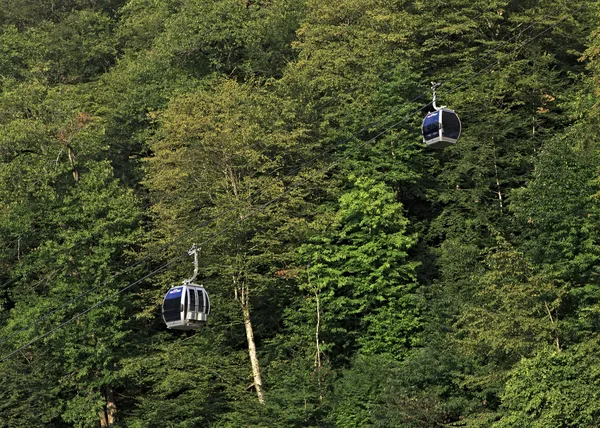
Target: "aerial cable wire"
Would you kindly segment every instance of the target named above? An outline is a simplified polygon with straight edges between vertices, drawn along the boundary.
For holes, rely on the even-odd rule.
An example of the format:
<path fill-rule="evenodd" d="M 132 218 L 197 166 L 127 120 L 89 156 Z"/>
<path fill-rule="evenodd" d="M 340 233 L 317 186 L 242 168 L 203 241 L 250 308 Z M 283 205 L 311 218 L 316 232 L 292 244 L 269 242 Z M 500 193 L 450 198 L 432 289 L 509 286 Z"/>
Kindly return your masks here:
<path fill-rule="evenodd" d="M 52 256 L 56 257 L 57 256 L 79 248 L 83 245 L 90 242 L 94 240 L 95 236 L 91 235 L 83 238 L 79 241 L 75 243 L 72 247 L 59 249 L 54 252 Z M 149 202 L 142 205 L 138 209 L 142 212 L 157 202 Z M 0 285 L 0 289 L 5 286 L 19 279 L 22 274 L 21 274 Z M 25 257 L 40 248 L 39 246 L 32 250 L 28 252 L 21 255 L 21 257 Z M 157 201 L 160 202 L 167 197 L 162 197 Z M 27 235 L 20 235 L 20 240 L 23 236 Z M 40 242 L 41 245 L 45 242 Z M 35 282 L 40 282 L 44 280 L 42 280 Z M 12 243 L 16 241 L 12 241 Z M 16 264 L 19 265 L 19 263 Z"/>
<path fill-rule="evenodd" d="M 150 278 L 164 269 L 187 256 L 189 256 L 187 250 L 185 253 L 173 259 L 141 278 L 120 289 L 114 293 L 62 323 L 45 333 L 36 337 L 8 354 L 5 355 L 0 358 L 0 363 L 5 361 L 22 350 L 30 346 L 57 331 L 72 322 L 80 318 L 87 313 L 117 296 L 146 279 Z M 288 188 L 284 192 L 268 201 L 241 217 L 235 222 L 214 233 L 206 239 L 197 245 L 201 246 L 213 240 L 257 213 L 264 211 L 267 207 L 271 205 L 298 188 L 308 180 L 305 179 Z M 346 153 L 317 171 L 320 175 L 335 166 L 341 161 L 348 157 L 350 153 Z M 396 126 L 396 124 L 380 132 L 374 137 L 358 145 L 354 150 L 358 149 L 370 143 Z M 427 106 L 424 106 L 406 116 L 407 119 L 423 109 Z"/>
<path fill-rule="evenodd" d="M 137 267 L 155 255 L 168 248 L 171 244 L 159 248 L 155 251 L 150 253 L 136 262 L 120 271 L 110 276 L 100 283 L 88 289 L 47 313 L 43 316 L 38 318 L 27 325 L 0 339 L 0 345 L 6 342 L 17 335 L 27 330 L 37 324 L 47 319 L 51 316 L 59 311 L 68 307 L 74 302 L 88 295 L 103 286 L 108 284 L 109 281 L 130 271 Z M 84 240 L 75 246 L 65 250 L 62 250 L 55 254 L 60 254 L 66 251 L 75 249 L 84 244 L 88 240 Z M 16 281 L 19 278 L 14 278 L 6 284 Z M 36 286 L 44 280 L 37 281 Z M 152 205 L 148 203 L 146 207 Z"/>
<path fill-rule="evenodd" d="M 502 40 L 499 45 L 481 54 L 480 57 L 467 64 L 462 65 L 461 69 L 472 66 L 483 60 L 482 56 L 485 54 L 489 55 L 496 52 L 514 39 L 520 36 L 542 20 L 532 21 L 526 28 L 521 30 L 516 34 L 506 40 Z M 357 136 L 370 128 L 379 125 L 385 119 L 397 111 L 401 106 L 388 111 L 380 120 L 371 122 L 352 134 L 353 135 L 341 143 L 343 145 L 348 143 L 350 139 Z M 292 175 L 317 159 L 333 151 L 335 149 L 329 149 L 301 164 L 286 175 Z M 81 240 L 77 245 L 70 248 L 60 250 L 54 254 L 55 256 L 78 248 L 89 240 Z M 409 101 L 405 101 L 403 105 L 415 102 L 424 97 L 429 96 L 429 92 L 424 92 L 423 94 Z M 15 277 L 0 285 L 0 289 L 15 282 L 19 277 Z M 445 80 L 448 81 L 458 76 L 461 72 L 457 71 Z M 150 202 L 141 208 L 142 211 L 157 202 Z M 334 97 L 324 105 L 320 107 L 321 109 L 339 97 Z M 541 17 L 544 19 L 552 16 L 548 14 Z M 384 72 L 381 72 L 376 78 L 380 78 Z M 258 173 L 249 176 L 250 179 Z M 580 9 L 584 8 L 586 5 L 584 4 Z M 266 175 L 271 177 L 272 173 Z M 37 283 L 42 282 L 40 279 Z M 578 12 L 579 10 L 574 11 Z"/>
<path fill-rule="evenodd" d="M 177 238 L 161 247 L 157 250 L 149 254 L 132 265 L 117 273 L 108 278 L 102 283 L 87 290 L 44 316 L 31 323 L 7 337 L 0 340 L 0 344 L 4 343 L 11 338 L 25 330 L 40 322 L 79 299 L 84 297 L 116 277 L 128 272 L 150 258 L 154 255 L 170 247 L 199 229 L 208 225 L 226 214 L 230 213 L 232 209 L 222 212 L 203 222 L 195 228 L 181 235 Z M 374 137 L 357 146 L 354 150 L 359 149 L 400 124 L 418 112 L 424 110 L 425 106 L 408 115 L 400 121 L 386 128 Z M 528 40 L 510 52 L 512 54 L 518 50 L 552 29 L 568 18 L 565 17 Z M 500 59 L 477 72 L 447 92 L 451 93 L 487 70 L 498 64 L 501 60 Z M 332 149 L 316 156 L 304 163 L 287 175 L 294 174 L 309 164 L 320 158 L 324 154 L 328 154 Z M 371 127 L 383 121 L 382 120 L 365 126 L 342 143 L 347 144 L 350 140 Z M 292 190 L 295 190 L 299 185 L 292 187 L 275 199 L 283 197 Z M 396 107 L 386 114 L 385 118 L 398 111 L 400 107 Z M 413 103 L 425 95 L 421 94 L 405 104 Z M 330 165 L 334 166 L 348 155 L 339 158 Z M 206 242 L 208 242 L 221 234 L 221 232 L 210 237 Z M 520 32 L 517 36 L 521 34 L 535 24 L 535 22 Z M 257 195 L 259 196 L 272 186 L 268 186 Z M 478 59 L 469 64 L 469 66 L 480 61 Z M 308 180 L 302 180 L 299 184 L 303 184 Z M 456 76 L 458 72 L 452 75 L 450 79 Z M 250 216 L 245 215 L 242 221 Z M 585 8 L 585 4 L 577 10 Z M 269 201 L 266 205 L 270 205 L 273 201 Z M 242 222 L 239 219 L 235 224 Z M 512 38 L 505 42 L 506 45 Z M 329 165 L 325 165 L 327 170 Z M 254 214 L 255 210 L 250 213 Z M 226 228 L 228 231 L 231 227 Z M 498 47 L 492 52 L 500 48 Z"/>
<path fill-rule="evenodd" d="M 54 332 L 125 291 L 142 281 L 154 275 L 187 255 L 187 253 L 178 257 L 150 273 L 114 293 L 100 302 L 87 309 L 48 332 L 41 335 L 4 357 L 0 358 L 0 363 L 9 358 L 13 355 Z M 317 175 L 324 173 L 335 166 L 354 152 L 369 144 L 407 120 L 415 114 L 425 109 L 429 105 L 427 104 L 408 114 L 398 121 L 380 131 L 373 137 L 359 144 L 351 150 L 317 170 Z M 306 183 L 306 178 L 291 186 L 284 192 L 259 206 L 233 223 L 210 236 L 199 245 L 201 246 L 211 241 L 255 214 L 263 211 L 269 206 Z M 52 314 L 101 286 L 98 285 L 83 293 L 41 318 L 37 320 L 3 340 L 0 344 L 5 342 L 10 338 L 47 318 Z M 204 222 L 200 225 L 161 247 L 161 251 L 173 245 L 205 225 L 232 211 L 227 210 Z M 508 54 L 513 54 L 522 48 L 557 26 L 568 18 L 568 15 L 515 48 Z M 502 59 L 498 60 L 470 76 L 446 92 L 451 93 L 463 86 L 484 72 L 500 63 Z M 157 251 L 148 255 L 122 272 L 115 274 L 102 284 L 115 277 L 132 269 L 158 252 Z M 586 7 L 584 3 L 576 12 Z M 421 95 L 408 103 L 413 102 L 424 95 Z M 314 161 L 316 157 L 304 164 Z M 360 132 L 368 128 L 363 128 Z"/>
<path fill-rule="evenodd" d="M 52 254 L 53 258 L 55 258 L 60 255 L 66 254 L 70 251 L 75 250 L 79 248 L 83 245 L 89 242 L 94 240 L 95 236 L 88 236 L 77 242 L 71 247 L 59 249 Z M 1 289 L 22 278 L 23 274 L 18 274 L 18 275 L 4 283 L 0 285 L 0 289 Z M 34 289 L 40 284 L 48 278 L 44 278 L 42 279 L 36 280 L 30 289 Z M 153 204 L 152 202 L 146 204 L 139 208 L 142 213 Z M 34 251 L 31 251 L 25 254 L 30 254 Z M 4 342 L 0 339 L 0 344 Z M 161 198 L 160 202 L 165 198 Z M 19 265 L 17 262 L 17 266 Z"/>
<path fill-rule="evenodd" d="M 188 256 L 187 251 L 186 253 L 172 259 L 158 268 L 107 297 L 67 320 L 43 334 L 36 337 L 12 352 L 0 358 L 0 363 L 5 361 L 22 350 L 28 347 L 59 330 L 68 324 L 80 318 L 84 315 L 124 292 L 134 286 L 148 278 L 153 276 L 178 261 Z"/>
<path fill-rule="evenodd" d="M 429 95 L 429 92 L 425 92 L 409 101 L 405 101 L 400 107 L 396 107 L 388 111 L 381 119 L 371 122 L 352 134 L 353 135 L 341 143 L 341 145 L 347 144 L 352 138 L 357 137 L 363 132 L 372 127 L 379 125 L 382 121 L 396 112 L 404 105 L 415 102 L 424 97 Z M 488 55 L 496 52 L 511 41 L 521 35 L 541 21 L 541 20 L 531 22 L 526 28 L 521 30 L 507 40 L 501 40 L 501 44 L 486 52 Z M 292 175 L 314 161 L 333 151 L 333 147 L 308 160 L 298 166 L 285 176 Z M 77 249 L 89 240 L 84 240 L 73 247 L 60 250 L 54 255 L 58 255 L 71 250 Z M 481 53 L 480 57 L 467 64 L 462 65 L 461 69 L 472 66 L 483 60 Z M 0 285 L 0 289 L 18 280 L 18 276 Z M 459 70 L 446 79 L 447 81 L 452 79 L 459 75 Z M 150 202 L 141 208 L 142 211 L 156 203 Z M 257 172 L 248 177 L 251 178 L 257 175 Z M 380 78 L 384 72 L 382 72 L 376 77 Z M 323 108 L 331 102 L 331 101 L 320 107 Z M 548 18 L 551 14 L 547 14 L 543 18 Z M 273 172 L 266 175 L 271 176 Z M 580 9 L 586 6 L 584 4 Z M 37 283 L 41 282 L 42 280 L 37 281 Z M 332 98 L 337 100 L 337 97 Z"/>
<path fill-rule="evenodd" d="M 499 42 L 500 44 L 480 54 L 478 58 L 468 63 L 461 66 L 461 70 L 467 67 L 470 67 L 482 61 L 484 54 L 492 54 L 496 52 L 513 40 L 519 37 L 544 19 L 551 17 L 551 14 L 546 14 L 541 18 L 532 22 L 525 28 L 521 30 L 510 38 L 505 40 L 506 36 L 501 40 Z M 320 110 L 331 104 L 337 100 L 340 96 L 334 96 L 319 108 Z M 355 136 L 370 127 L 378 124 L 378 121 L 368 125 L 353 134 Z M 422 93 L 424 94 L 409 102 L 413 102 L 421 98 L 430 96 L 430 91 Z M 450 80 L 459 75 L 461 71 L 457 71 L 444 80 Z M 394 108 L 384 115 L 384 118 L 390 115 L 398 109 Z M 376 78 L 381 78 L 385 71 L 380 72 Z M 449 35 L 443 40 L 447 40 L 451 37 Z M 563 6 L 569 4 L 564 2 Z M 580 10 L 576 10 L 577 13 Z"/>

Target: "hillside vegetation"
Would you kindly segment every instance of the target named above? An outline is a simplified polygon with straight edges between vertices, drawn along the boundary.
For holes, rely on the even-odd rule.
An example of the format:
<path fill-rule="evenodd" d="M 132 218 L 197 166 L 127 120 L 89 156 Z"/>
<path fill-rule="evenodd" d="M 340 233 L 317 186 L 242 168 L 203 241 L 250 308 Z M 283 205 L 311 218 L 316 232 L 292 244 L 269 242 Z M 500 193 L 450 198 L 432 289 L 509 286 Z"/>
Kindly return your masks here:
<path fill-rule="evenodd" d="M 553 0 L 11 0 L 0 11 L 0 427 L 555 427 L 600 426 L 600 9 L 595 1 Z M 187 252 L 195 243 L 200 248 L 199 279 L 210 295 L 212 310 L 208 323 L 197 332 L 167 330 L 160 315 L 165 292 L 193 274 L 193 263 Z M 419 126 L 431 106 L 431 82 L 440 82 L 437 101 L 459 113 L 463 132 L 457 145 L 437 151 L 423 145 Z"/>

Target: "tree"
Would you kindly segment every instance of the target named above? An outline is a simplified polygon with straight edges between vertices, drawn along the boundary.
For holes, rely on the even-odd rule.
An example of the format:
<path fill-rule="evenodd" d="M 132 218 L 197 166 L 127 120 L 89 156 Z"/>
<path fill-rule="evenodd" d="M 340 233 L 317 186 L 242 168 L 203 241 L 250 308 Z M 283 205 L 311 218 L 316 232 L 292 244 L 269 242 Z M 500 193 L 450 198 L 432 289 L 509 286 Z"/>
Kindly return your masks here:
<path fill-rule="evenodd" d="M 17 251 L 11 255 L 10 311 L 2 328 L 2 336 L 5 340 L 3 356 L 68 320 L 80 311 L 93 305 L 127 281 L 128 277 L 112 280 L 111 276 L 123 266 L 140 235 L 138 199 L 116 180 L 110 163 L 103 159 L 102 128 L 101 121 L 87 112 L 77 90 L 53 90 L 37 84 L 22 84 L 3 91 L 4 123 L 0 144 L 7 160 L 0 165 L 3 210 L 0 222 L 8 237 L 17 237 Z M 114 417 L 113 389 L 117 388 L 114 363 L 127 341 L 127 302 L 110 303 L 75 323 L 68 324 L 39 343 L 40 350 L 25 351 L 31 368 L 20 367 L 12 380 L 17 381 L 19 375 L 24 377 L 21 384 L 29 386 L 28 375 L 48 378 L 54 386 L 40 395 L 45 400 L 54 398 L 61 407 L 51 406 L 45 418 L 49 421 L 59 417 L 74 423 L 99 419 L 98 412 L 106 405 L 108 412 L 107 420 Z M 6 406 L 6 417 L 14 418 L 16 402 Z"/>
<path fill-rule="evenodd" d="M 329 416 L 333 426 L 346 428 L 355 427 L 377 426 L 378 420 L 383 410 L 383 403 L 389 380 L 394 368 L 394 360 L 384 355 L 361 356 L 355 359 L 350 368 L 344 370 L 334 386 L 333 397 L 333 406 Z"/>
<path fill-rule="evenodd" d="M 199 242 L 208 242 L 202 249 L 202 259 L 208 263 L 206 276 L 221 287 L 219 294 L 227 295 L 236 302 L 245 327 L 247 348 L 253 375 L 253 384 L 260 402 L 265 401 L 256 335 L 251 316 L 252 307 L 261 307 L 271 316 L 281 308 L 272 304 L 282 297 L 274 273 L 282 267 L 290 256 L 290 247 L 302 229 L 302 201 L 297 197 L 303 190 L 293 187 L 285 194 L 287 186 L 292 186 L 298 178 L 284 174 L 292 161 L 302 158 L 304 148 L 300 144 L 304 130 L 294 123 L 294 110 L 284 101 L 276 100 L 267 90 L 250 84 L 242 85 L 230 80 L 217 80 L 210 91 L 200 91 L 175 99 L 161 118 L 161 132 L 153 147 L 155 156 L 148 161 L 149 173 L 146 184 L 158 202 L 153 206 L 156 214 L 155 231 L 159 242 L 184 233 Z"/>
<path fill-rule="evenodd" d="M 278 0 L 267 2 L 247 2 L 235 0 L 229 0 L 217 2 L 206 2 L 195 0 L 185 0 L 179 4 L 177 10 L 165 21 L 163 33 L 154 40 L 155 50 L 170 60 L 174 66 L 183 68 L 197 78 L 216 73 L 243 78 L 258 76 L 268 77 L 280 75 L 287 61 L 294 57 L 289 43 L 294 37 L 303 8 L 304 2 L 299 0 Z"/>
<path fill-rule="evenodd" d="M 512 372 L 503 395 L 503 407 L 506 411 L 506 415 L 492 426 L 499 427 L 587 426 L 593 426 L 598 423 L 600 416 L 598 405 L 598 384 L 600 377 L 597 369 L 598 341 L 594 339 L 574 347 L 564 352 L 559 352 L 555 349 L 543 349 L 535 356 L 521 360 Z"/>
<path fill-rule="evenodd" d="M 308 290 L 315 288 L 316 297 L 320 299 L 321 316 L 320 327 L 324 353 L 334 360 L 344 360 L 359 350 L 366 354 L 389 353 L 399 359 L 418 342 L 420 302 L 416 292 L 415 271 L 418 264 L 410 259 L 407 251 L 416 241 L 416 237 L 407 233 L 408 221 L 404 218 L 402 204 L 395 201 L 394 194 L 385 184 L 362 178 L 355 178 L 355 188 L 340 197 L 338 209 L 322 218 L 318 224 L 320 233 L 312 238 L 312 242 L 301 249 L 308 264 L 311 281 L 303 287 Z"/>

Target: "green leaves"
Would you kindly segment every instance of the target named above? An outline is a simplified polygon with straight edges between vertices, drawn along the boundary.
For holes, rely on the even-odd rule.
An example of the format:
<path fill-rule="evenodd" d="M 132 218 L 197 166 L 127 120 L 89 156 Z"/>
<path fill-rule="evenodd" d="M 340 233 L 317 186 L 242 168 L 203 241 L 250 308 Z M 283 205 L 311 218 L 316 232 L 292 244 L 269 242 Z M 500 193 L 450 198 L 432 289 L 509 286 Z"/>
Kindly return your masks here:
<path fill-rule="evenodd" d="M 206 2 L 195 0 L 187 0 L 180 3 L 177 10 L 164 21 L 164 32 L 154 40 L 154 46 L 159 53 L 172 61 L 174 65 L 184 68 L 194 76 L 201 77 L 214 72 L 227 75 L 254 76 L 267 76 L 279 75 L 286 62 L 293 57 L 290 45 L 303 9 L 303 2 L 296 0 L 277 0 L 272 2 L 247 4 L 236 0 L 229 0 L 217 2 Z"/>
<path fill-rule="evenodd" d="M 536 262 L 544 266 L 558 277 L 577 280 L 589 277 L 594 269 L 599 252 L 594 242 L 597 231 L 593 220 L 598 214 L 598 203 L 592 196 L 598 190 L 592 181 L 595 177 L 596 154 L 594 150 L 576 149 L 568 139 L 550 143 L 539 157 L 536 166 L 535 179 L 527 188 L 514 193 L 515 211 L 520 221 L 527 224 L 526 237 L 532 236 L 524 244 Z"/>
<path fill-rule="evenodd" d="M 509 379 L 503 397 L 503 406 L 507 411 L 506 415 L 494 426 L 503 427 L 592 426 L 597 424 L 600 417 L 600 410 L 598 406 L 598 384 L 600 377 L 597 367 L 598 343 L 595 339 L 563 352 L 556 352 L 556 350 L 543 350 L 533 358 L 524 359 L 516 366 Z"/>
<path fill-rule="evenodd" d="M 304 286 L 308 290 L 313 288 L 323 295 L 323 327 L 325 342 L 331 341 L 334 347 L 333 354 L 341 353 L 347 355 L 348 349 L 361 349 L 365 353 L 389 353 L 398 357 L 404 354 L 416 341 L 416 333 L 419 329 L 419 300 L 415 293 L 415 271 L 418 264 L 409 260 L 407 251 L 415 242 L 415 237 L 407 233 L 407 221 L 404 217 L 402 205 L 394 201 L 394 195 L 384 183 L 376 183 L 372 180 L 359 178 L 355 182 L 356 187 L 340 197 L 338 207 L 330 219 L 325 218 L 326 223 L 321 236 L 316 236 L 311 244 L 304 246 L 301 250 L 309 265 L 310 283 Z"/>
<path fill-rule="evenodd" d="M 117 51 L 115 38 L 112 32 L 110 17 L 105 14 L 88 10 L 84 10 L 68 15 L 59 25 L 51 26 L 48 30 L 50 36 L 48 42 L 49 77 L 54 82 L 85 82 L 107 71 L 114 62 Z"/>
<path fill-rule="evenodd" d="M 558 318 L 561 298 L 565 291 L 560 289 L 554 284 L 534 275 L 532 268 L 527 262 L 523 255 L 510 249 L 501 249 L 487 258 L 488 270 L 477 282 L 475 294 L 465 306 L 462 314 L 458 320 L 459 344 L 468 352 L 472 352 L 475 358 L 480 358 L 493 366 L 492 370 L 499 375 L 502 367 L 510 367 L 522 357 L 531 355 L 538 349 L 553 342 L 560 349 Z"/>
<path fill-rule="evenodd" d="M 0 339 L 4 355 L 84 311 L 202 241 L 199 278 L 211 295 L 213 312 L 205 328 L 197 332 L 163 331 L 159 305 L 166 290 L 190 274 L 190 263 L 178 263 L 79 318 L 0 365 L 0 419 L 11 426 L 88 426 L 113 419 L 125 426 L 439 426 L 457 423 L 474 426 L 596 425 L 594 356 L 600 322 L 600 293 L 598 285 L 598 78 L 597 7 L 581 0 L 559 3 L 548 0 L 317 1 L 81 0 L 50 2 L 13 0 L 0 11 Z M 442 81 L 438 102 L 458 111 L 464 131 L 457 146 L 434 152 L 421 146 L 418 128 L 430 98 L 429 81 Z M 260 384 L 247 356 L 263 371 L 264 406 L 255 399 Z M 253 332 L 254 353 L 247 350 Z"/>

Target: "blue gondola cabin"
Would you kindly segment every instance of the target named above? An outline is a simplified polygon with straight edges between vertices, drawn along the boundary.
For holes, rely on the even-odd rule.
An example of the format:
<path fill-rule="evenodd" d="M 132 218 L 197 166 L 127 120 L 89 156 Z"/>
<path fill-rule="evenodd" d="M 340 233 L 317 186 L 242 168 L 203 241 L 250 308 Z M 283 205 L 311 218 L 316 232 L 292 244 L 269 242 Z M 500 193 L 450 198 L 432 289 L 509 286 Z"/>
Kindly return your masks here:
<path fill-rule="evenodd" d="M 193 284 L 188 284 L 171 288 L 167 293 L 164 299 L 162 307 L 162 315 L 167 328 L 181 330 L 191 330 L 198 329 L 206 323 L 210 310 L 210 302 L 209 297 L 205 289 L 201 286 Z"/>
<path fill-rule="evenodd" d="M 423 121 L 422 128 L 423 141 L 428 147 L 435 148 L 443 148 L 455 144 L 459 138 L 461 133 L 461 123 L 457 114 L 452 110 L 441 108 L 428 114 Z"/>

